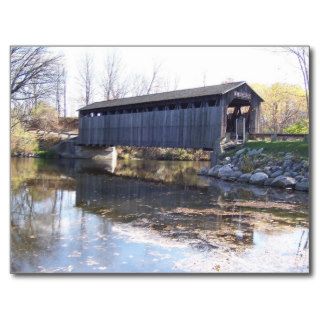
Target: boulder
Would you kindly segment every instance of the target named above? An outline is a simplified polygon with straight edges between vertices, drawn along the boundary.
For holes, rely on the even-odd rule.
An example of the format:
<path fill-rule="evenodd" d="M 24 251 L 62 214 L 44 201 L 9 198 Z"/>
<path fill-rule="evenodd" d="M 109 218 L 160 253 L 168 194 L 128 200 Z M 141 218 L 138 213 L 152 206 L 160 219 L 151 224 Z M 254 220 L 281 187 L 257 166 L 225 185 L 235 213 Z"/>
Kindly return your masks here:
<path fill-rule="evenodd" d="M 254 156 L 259 155 L 263 152 L 264 149 L 262 148 L 258 149 L 253 149 L 248 151 L 248 155 L 250 156 Z"/>
<path fill-rule="evenodd" d="M 221 165 L 217 165 L 209 169 L 208 174 L 210 176 L 217 176 L 217 174 L 218 170 L 223 166 Z"/>
<path fill-rule="evenodd" d="M 207 175 L 208 173 L 208 171 L 212 170 L 210 169 L 211 170 L 207 170 L 209 169 L 204 167 L 200 169 L 198 173 L 200 175 Z"/>
<path fill-rule="evenodd" d="M 296 190 L 303 191 L 308 191 L 309 189 L 309 180 L 308 178 L 304 178 L 302 179 L 296 183 L 295 188 Z"/>
<path fill-rule="evenodd" d="M 292 153 L 289 152 L 285 154 L 284 158 L 287 159 L 292 159 L 293 157 Z"/>
<path fill-rule="evenodd" d="M 229 165 L 226 165 L 222 166 L 222 167 L 218 169 L 217 175 L 219 178 L 229 176 L 231 175 L 233 171 L 231 167 Z"/>
<path fill-rule="evenodd" d="M 291 166 L 292 164 L 292 160 L 290 159 L 286 160 L 283 162 L 283 167 L 285 167 L 286 168 Z"/>
<path fill-rule="evenodd" d="M 292 168 L 293 171 L 300 171 L 302 168 L 303 167 L 301 163 L 297 163 L 293 165 Z"/>
<path fill-rule="evenodd" d="M 231 158 L 230 157 L 226 157 L 223 162 L 225 164 L 229 164 L 231 162 Z"/>
<path fill-rule="evenodd" d="M 281 167 L 279 166 L 272 166 L 270 170 L 273 174 L 275 172 L 281 170 Z"/>
<path fill-rule="evenodd" d="M 278 170 L 274 172 L 273 172 L 270 177 L 273 178 L 277 177 L 281 175 L 282 175 L 283 171 L 282 173 L 282 170 Z"/>
<path fill-rule="evenodd" d="M 251 173 L 247 173 L 240 175 L 238 179 L 239 182 L 249 182 L 250 179 L 252 175 Z"/>
<path fill-rule="evenodd" d="M 252 175 L 250 178 L 249 182 L 252 184 L 263 185 L 266 179 L 268 179 L 268 175 L 262 172 L 258 172 L 253 174 Z"/>
<path fill-rule="evenodd" d="M 239 178 L 242 174 L 243 173 L 239 170 L 235 170 L 234 172 L 233 170 L 233 174 L 232 172 L 231 176 L 237 178 L 235 179 Z"/>
<path fill-rule="evenodd" d="M 274 178 L 274 179 L 271 184 L 271 186 L 287 188 L 291 188 L 295 186 L 296 182 L 296 180 L 294 178 L 281 175 Z"/>
<path fill-rule="evenodd" d="M 275 178 L 269 178 L 265 180 L 264 185 L 265 186 L 270 186 L 272 182 L 274 179 Z"/>
<path fill-rule="evenodd" d="M 243 154 L 246 150 L 246 148 L 244 148 L 239 150 L 234 154 L 237 156 L 239 156 Z"/>
<path fill-rule="evenodd" d="M 299 181 L 303 179 L 305 177 L 301 175 L 296 175 L 295 177 L 296 181 Z"/>

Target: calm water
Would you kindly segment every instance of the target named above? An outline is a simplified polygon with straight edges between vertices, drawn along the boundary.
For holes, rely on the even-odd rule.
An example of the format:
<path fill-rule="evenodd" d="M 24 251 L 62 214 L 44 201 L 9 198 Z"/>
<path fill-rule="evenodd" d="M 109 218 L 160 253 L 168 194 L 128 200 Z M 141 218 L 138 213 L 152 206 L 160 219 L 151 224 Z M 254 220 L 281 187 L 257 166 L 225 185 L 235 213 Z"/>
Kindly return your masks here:
<path fill-rule="evenodd" d="M 104 163 L 81 160 L 12 159 L 11 208 L 11 269 L 13 273 L 26 272 L 308 272 L 309 260 L 308 194 L 301 192 L 293 192 L 214 180 L 196 175 L 197 170 L 207 163 L 156 161 L 123 161 Z"/>

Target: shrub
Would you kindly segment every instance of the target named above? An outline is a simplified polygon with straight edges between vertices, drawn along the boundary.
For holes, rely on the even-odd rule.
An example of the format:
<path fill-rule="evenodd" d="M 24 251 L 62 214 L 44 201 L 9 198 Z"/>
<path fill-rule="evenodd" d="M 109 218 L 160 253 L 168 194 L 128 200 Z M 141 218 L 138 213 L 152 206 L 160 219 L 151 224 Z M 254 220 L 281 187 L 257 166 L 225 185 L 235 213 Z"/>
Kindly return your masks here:
<path fill-rule="evenodd" d="M 21 123 L 17 123 L 12 129 L 11 127 L 11 141 L 10 139 L 11 151 L 12 153 L 17 152 L 30 153 L 35 152 L 38 148 L 38 143 L 36 134 L 31 132 L 26 131 L 22 126 Z"/>
<path fill-rule="evenodd" d="M 54 130 L 58 128 L 58 114 L 56 110 L 48 105 L 43 103 L 40 103 L 32 110 L 31 115 L 31 119 L 30 123 L 32 128 L 38 130 L 49 131 Z"/>
<path fill-rule="evenodd" d="M 309 132 L 309 124 L 308 120 L 305 119 L 295 123 L 284 129 L 284 132 L 290 134 L 308 134 Z"/>
<path fill-rule="evenodd" d="M 248 155 L 244 155 L 241 162 L 240 169 L 241 171 L 245 173 L 249 173 L 253 171 L 255 168 L 254 162 L 253 161 Z"/>

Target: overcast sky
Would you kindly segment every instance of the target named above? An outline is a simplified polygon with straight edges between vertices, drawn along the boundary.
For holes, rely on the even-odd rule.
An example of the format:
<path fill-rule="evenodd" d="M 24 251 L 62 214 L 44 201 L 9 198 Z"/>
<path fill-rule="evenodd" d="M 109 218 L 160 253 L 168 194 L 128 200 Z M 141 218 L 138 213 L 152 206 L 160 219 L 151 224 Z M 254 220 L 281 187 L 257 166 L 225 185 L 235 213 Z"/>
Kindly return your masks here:
<path fill-rule="evenodd" d="M 262 47 L 122 47 L 118 48 L 112 47 L 58 47 L 51 50 L 65 54 L 65 62 L 67 70 L 67 102 L 69 115 L 76 115 L 75 110 L 82 106 L 78 103 L 79 93 L 79 86 L 77 81 L 79 64 L 83 56 L 87 53 L 91 54 L 94 59 L 97 78 L 101 76 L 104 66 L 104 62 L 107 55 L 115 51 L 121 58 L 125 73 L 129 75 L 133 73 L 144 74 L 149 77 L 155 63 L 161 63 L 162 76 L 171 80 L 178 79 L 178 89 L 190 88 L 203 86 L 205 77 L 205 85 L 211 85 L 218 84 L 230 78 L 236 81 L 245 81 L 249 83 L 261 83 L 269 85 L 276 82 L 282 82 L 301 85 L 303 88 L 303 80 L 295 58 L 278 48 Z M 97 87 L 94 101 L 103 99 Z"/>

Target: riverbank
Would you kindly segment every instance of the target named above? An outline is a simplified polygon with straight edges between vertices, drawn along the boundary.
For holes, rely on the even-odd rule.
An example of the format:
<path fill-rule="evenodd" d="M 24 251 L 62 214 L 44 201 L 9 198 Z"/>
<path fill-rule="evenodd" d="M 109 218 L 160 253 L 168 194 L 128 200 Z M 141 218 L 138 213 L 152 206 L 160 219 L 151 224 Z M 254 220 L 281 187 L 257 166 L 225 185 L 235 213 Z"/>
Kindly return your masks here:
<path fill-rule="evenodd" d="M 285 142 L 287 141 L 267 142 L 259 141 L 257 142 L 249 142 L 243 147 L 238 148 L 225 154 L 218 164 L 210 168 L 202 168 L 199 172 L 200 175 L 204 175 L 228 181 L 247 183 L 264 186 L 287 188 L 309 192 L 309 173 L 308 144 L 302 141 Z"/>

